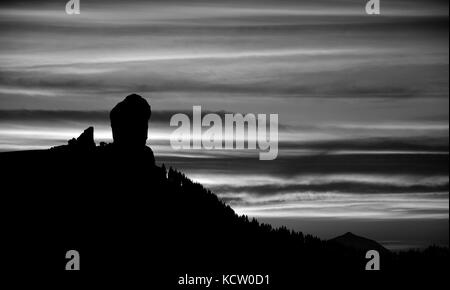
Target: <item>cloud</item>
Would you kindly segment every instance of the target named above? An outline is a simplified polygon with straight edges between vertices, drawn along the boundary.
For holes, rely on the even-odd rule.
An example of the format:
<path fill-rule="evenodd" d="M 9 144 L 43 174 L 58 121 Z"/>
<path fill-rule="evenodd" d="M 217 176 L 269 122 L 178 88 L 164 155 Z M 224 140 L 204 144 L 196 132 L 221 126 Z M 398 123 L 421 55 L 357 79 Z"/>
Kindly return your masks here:
<path fill-rule="evenodd" d="M 0 110 L 0 122 L 48 122 L 71 121 L 94 121 L 92 122 L 109 120 L 109 112 L 105 111 L 80 111 L 58 110 Z"/>
<path fill-rule="evenodd" d="M 238 212 L 245 212 L 251 216 L 261 217 L 296 218 L 317 218 L 350 219 L 356 221 L 371 219 L 372 220 L 388 220 L 421 219 L 425 220 L 436 219 L 445 219 L 448 214 L 448 193 L 394 194 L 361 195 L 355 194 L 346 194 L 329 193 L 312 195 L 304 194 L 295 194 L 285 197 L 263 197 L 239 202 L 233 206 Z"/>
<path fill-rule="evenodd" d="M 328 182 L 330 183 L 314 184 L 291 184 L 285 185 L 281 184 L 271 185 L 260 185 L 254 186 L 250 185 L 244 186 L 240 186 L 226 185 L 209 187 L 215 192 L 222 193 L 221 196 L 226 197 L 227 193 L 243 193 L 251 195 L 283 195 L 287 193 L 301 192 L 314 193 L 332 192 L 337 193 L 375 194 L 415 193 L 423 193 L 444 192 L 449 190 L 449 184 L 440 184 L 432 186 L 424 185 L 403 186 L 387 184 L 374 184 L 362 182 Z"/>
<path fill-rule="evenodd" d="M 293 99 L 288 102 L 294 102 L 296 98 L 353 98 L 357 99 L 370 98 L 406 98 L 449 97 L 444 86 L 436 85 L 438 81 L 445 82 L 444 78 L 448 75 L 448 65 L 411 64 L 407 66 L 390 64 L 385 67 L 367 65 L 363 68 L 356 69 L 355 59 L 346 64 L 345 59 L 327 62 L 311 63 L 311 59 L 304 61 L 289 58 L 277 59 L 267 55 L 268 59 L 263 61 L 257 57 L 253 60 L 246 58 L 241 61 L 232 60 L 232 53 L 224 53 L 225 60 L 212 60 L 207 58 L 201 61 L 183 60 L 158 62 L 154 64 L 142 60 L 139 64 L 132 62 L 105 64 L 44 66 L 28 69 L 0 70 L 0 93 L 4 95 L 13 93 L 26 96 L 35 91 L 42 95 L 47 93 L 48 98 L 54 97 L 65 98 L 72 94 L 88 97 L 93 94 L 104 95 L 124 94 L 128 92 L 137 91 L 150 93 L 207 94 L 211 97 L 216 94 L 225 94 L 232 97 L 258 98 L 262 96 L 274 96 Z M 355 83 L 352 79 L 363 73 L 367 78 L 362 82 Z M 334 70 L 342 64 L 339 75 Z M 427 77 L 419 76 L 419 72 L 427 73 Z M 182 67 L 190 67 L 190 72 L 185 71 Z M 362 61 L 363 57 L 359 55 L 356 59 Z M 270 65 L 270 70 L 264 69 Z"/>
<path fill-rule="evenodd" d="M 423 176 L 430 175 L 443 175 L 448 174 L 448 154 L 391 154 L 387 153 L 371 154 L 357 153 L 359 154 L 347 154 L 337 155 L 331 154 L 296 156 L 284 156 L 283 150 L 280 150 L 278 158 L 270 162 L 262 162 L 257 159 L 257 155 L 253 156 L 242 156 L 234 152 L 228 152 L 228 156 L 218 155 L 214 158 L 198 159 L 194 162 L 188 159 L 170 156 L 157 156 L 157 162 L 178 168 L 190 174 L 210 172 L 217 174 L 223 173 L 232 170 L 243 175 L 247 175 L 256 174 L 274 176 L 281 176 L 287 178 L 301 174 L 343 174 L 347 173 L 370 174 L 407 174 Z"/>
<path fill-rule="evenodd" d="M 63 110 L 0 110 L 0 123 L 20 122 L 22 124 L 40 122 L 57 124 L 57 122 L 66 122 L 70 121 L 79 122 L 79 121 L 97 123 L 109 123 L 109 111 L 85 111 Z M 153 108 L 150 123 L 164 123 L 168 125 L 172 116 L 179 113 L 188 115 L 192 120 L 192 111 L 180 110 L 173 111 L 167 110 L 154 110 Z M 231 112 L 219 111 L 207 111 L 201 111 L 204 115 L 212 113 L 223 117 L 226 114 L 235 114 Z"/>
<path fill-rule="evenodd" d="M 323 153 L 330 153 L 338 151 L 380 152 L 384 151 L 393 152 L 449 152 L 449 141 L 448 137 L 435 138 L 429 137 L 405 137 L 365 138 L 336 140 L 322 141 L 296 142 L 284 142 L 280 143 L 279 147 L 288 150 L 313 149 Z"/>

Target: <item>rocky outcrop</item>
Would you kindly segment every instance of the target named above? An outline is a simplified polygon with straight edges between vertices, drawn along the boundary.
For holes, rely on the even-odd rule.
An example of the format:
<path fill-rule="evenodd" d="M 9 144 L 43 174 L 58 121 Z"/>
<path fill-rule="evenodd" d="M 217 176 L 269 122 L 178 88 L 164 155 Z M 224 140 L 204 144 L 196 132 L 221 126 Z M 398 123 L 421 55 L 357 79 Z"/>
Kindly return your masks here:
<path fill-rule="evenodd" d="M 148 135 L 148 124 L 151 114 L 151 107 L 145 99 L 138 95 L 133 94 L 128 96 L 121 102 L 116 105 L 112 110 L 110 114 L 110 118 L 113 136 L 114 144 L 117 147 L 135 150 L 145 147 Z"/>
<path fill-rule="evenodd" d="M 74 138 L 68 141 L 68 146 L 72 149 L 83 151 L 90 151 L 95 149 L 96 145 L 94 139 L 94 128 L 92 127 L 88 127 L 78 138 Z"/>

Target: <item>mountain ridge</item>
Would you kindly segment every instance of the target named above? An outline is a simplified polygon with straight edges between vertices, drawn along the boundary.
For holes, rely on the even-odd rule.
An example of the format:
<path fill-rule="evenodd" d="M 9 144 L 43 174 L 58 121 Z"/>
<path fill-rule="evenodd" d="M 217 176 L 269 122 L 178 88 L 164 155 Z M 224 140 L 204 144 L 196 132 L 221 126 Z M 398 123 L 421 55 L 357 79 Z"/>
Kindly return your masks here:
<path fill-rule="evenodd" d="M 144 104 L 138 95 L 130 95 L 115 111 L 112 124 L 115 134 L 113 143 L 96 146 L 92 126 L 87 129 L 77 138 L 71 139 L 68 144 L 39 151 L 0 153 L 0 170 L 3 204 L 8 205 L 2 213 L 7 222 L 4 229 L 8 251 L 4 260 L 10 270 L 40 272 L 64 272 L 65 252 L 75 249 L 81 253 L 84 275 L 110 275 L 152 277 L 162 285 L 185 273 L 269 273 L 278 284 L 296 285 L 301 274 L 319 275 L 341 272 L 362 272 L 367 261 L 361 251 L 282 227 L 276 228 L 245 216 L 240 216 L 212 192 L 171 167 L 157 166 L 152 149 L 146 146 L 148 120 L 152 112 L 146 105 L 140 117 L 133 116 L 136 103 Z M 437 249 L 426 254 L 418 253 L 401 256 L 386 252 L 381 253 L 382 271 L 437 271 L 448 268 L 448 251 Z M 39 268 L 26 268 L 30 253 L 33 248 L 33 261 L 38 261 Z"/>

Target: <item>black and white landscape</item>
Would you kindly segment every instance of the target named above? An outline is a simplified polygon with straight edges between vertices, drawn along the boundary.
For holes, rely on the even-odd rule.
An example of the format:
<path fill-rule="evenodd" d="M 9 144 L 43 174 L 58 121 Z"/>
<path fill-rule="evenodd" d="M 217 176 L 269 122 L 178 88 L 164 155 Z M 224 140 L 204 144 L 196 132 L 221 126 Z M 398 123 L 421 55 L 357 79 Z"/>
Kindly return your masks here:
<path fill-rule="evenodd" d="M 142 260 L 151 259 L 170 268 L 168 261 L 181 261 L 174 273 L 182 275 L 187 268 L 200 271 L 241 271 L 256 269 L 295 277 L 298 269 L 364 271 L 366 245 L 379 248 L 388 271 L 448 268 L 449 222 L 449 62 L 448 1 L 381 0 L 381 15 L 366 15 L 365 1 L 295 0 L 195 1 L 111 1 L 81 0 L 80 15 L 66 15 L 66 1 L 1 1 L 0 6 L 0 136 L 1 194 L 10 210 L 7 225 L 20 241 L 16 254 L 26 259 L 20 248 L 44 247 L 40 254 L 49 253 L 46 266 L 58 268 L 61 253 L 77 245 L 89 253 L 84 265 L 92 270 L 110 258 L 106 253 L 122 245 L 120 269 L 146 269 Z M 193 106 L 201 106 L 204 113 L 244 113 L 279 114 L 279 151 L 276 160 L 260 161 L 257 150 L 173 150 L 169 138 L 174 129 L 168 125 L 172 116 L 181 112 L 191 116 Z M 126 156 L 136 151 L 135 145 L 117 151 L 110 120 L 110 110 L 134 92 L 151 105 L 151 116 L 147 131 L 143 156 L 136 153 L 130 162 Z M 143 134 L 142 127 L 126 126 L 125 137 Z M 302 260 L 296 269 L 286 266 L 294 259 Z M 185 241 L 175 250 L 172 241 Z M 146 243 L 155 243 L 143 253 Z"/>

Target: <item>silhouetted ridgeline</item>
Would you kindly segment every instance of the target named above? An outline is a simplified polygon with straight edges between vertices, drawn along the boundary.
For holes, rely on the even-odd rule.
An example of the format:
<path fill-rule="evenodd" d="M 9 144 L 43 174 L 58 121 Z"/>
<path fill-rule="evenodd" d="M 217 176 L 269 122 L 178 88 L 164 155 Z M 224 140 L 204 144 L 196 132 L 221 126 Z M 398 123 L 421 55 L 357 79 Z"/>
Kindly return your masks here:
<path fill-rule="evenodd" d="M 312 236 L 282 228 L 275 229 L 245 216 L 239 216 L 213 193 L 176 170 L 157 166 L 152 150 L 145 145 L 148 120 L 151 114 L 150 107 L 136 95 L 131 95 L 118 105 L 111 116 L 114 135 L 114 143 L 96 145 L 93 138 L 93 128 L 88 128 L 76 139 L 69 140 L 68 145 L 37 151 L 0 153 L 2 213 L 4 225 L 3 232 L 6 243 L 3 261 L 11 271 L 26 272 L 65 271 L 65 253 L 72 248 L 80 252 L 82 276 L 97 279 L 117 273 L 114 277 L 140 279 L 156 284 L 176 286 L 178 276 L 188 274 L 219 274 L 226 273 L 271 275 L 272 285 L 297 284 L 299 279 L 327 273 L 363 273 L 366 265 L 365 252 L 374 247 L 380 250 L 382 272 L 392 273 L 417 271 L 435 274 L 448 269 L 449 249 L 431 248 L 425 251 L 393 254 L 374 242 L 351 234 L 329 241 L 324 241 Z"/>
<path fill-rule="evenodd" d="M 275 229 L 245 216 L 239 216 L 213 193 L 174 169 L 167 170 L 154 164 L 153 154 L 143 153 L 136 156 L 116 152 L 112 143 L 93 147 L 91 140 L 83 138 L 70 141 L 68 145 L 40 151 L 0 153 L 3 180 L 3 198 L 8 206 L 8 224 L 14 257 L 22 257 L 20 264 L 9 265 L 21 270 L 32 248 L 39 253 L 35 258 L 43 262 L 39 270 L 64 270 L 64 253 L 69 249 L 78 249 L 82 255 L 83 271 L 110 271 L 155 272 L 154 267 L 163 273 L 227 271 L 260 272 L 290 277 L 305 273 L 343 271 L 362 272 L 366 263 L 365 252 L 380 245 L 343 244 L 334 240 L 324 241 L 312 236 L 282 228 Z M 448 268 L 448 250 L 434 247 L 421 252 L 414 251 L 395 254 L 382 250 L 382 271 L 427 271 Z M 91 135 L 90 128 L 82 136 Z"/>

